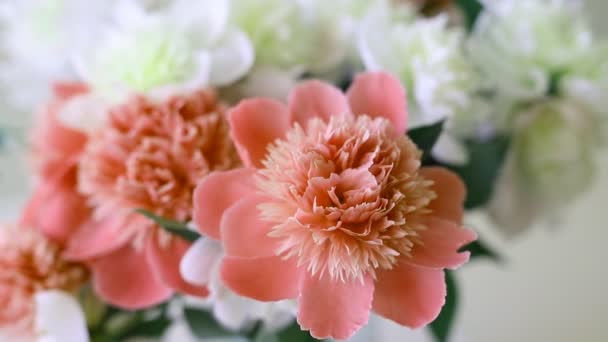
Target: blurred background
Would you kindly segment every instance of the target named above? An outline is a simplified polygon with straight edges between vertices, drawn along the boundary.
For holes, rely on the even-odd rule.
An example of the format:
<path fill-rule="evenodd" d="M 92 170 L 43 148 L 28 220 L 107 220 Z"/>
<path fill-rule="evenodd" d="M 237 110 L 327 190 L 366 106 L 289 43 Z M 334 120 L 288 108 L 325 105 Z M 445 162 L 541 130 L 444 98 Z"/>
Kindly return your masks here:
<path fill-rule="evenodd" d="M 497 266 L 493 261 L 477 260 L 465 266 L 457 275 L 462 296 L 460 310 L 453 340 L 479 342 L 526 341 L 535 342 L 540 341 L 563 342 L 577 341 L 596 342 L 608 341 L 608 268 L 605 263 L 608 258 L 608 231 L 603 214 L 608 202 L 608 152 L 603 152 L 598 180 L 593 189 L 577 202 L 558 228 L 554 229 L 549 223 L 509 240 L 500 235 L 480 213 L 472 213 L 467 219 L 469 226 L 476 229 L 489 245 L 503 256 L 504 262 Z M 11 219 L 22 205 L 27 192 L 23 155 L 11 152 L 11 146 L 2 145 L 9 152 L 2 154 L 0 162 L 0 219 Z M 404 341 L 407 335 L 403 328 L 375 317 L 367 332 L 376 341 Z M 608 0 L 586 0 L 587 10 L 593 21 L 595 30 L 604 38 L 608 38 Z M 416 332 L 411 340 L 430 341 L 425 332 Z"/>

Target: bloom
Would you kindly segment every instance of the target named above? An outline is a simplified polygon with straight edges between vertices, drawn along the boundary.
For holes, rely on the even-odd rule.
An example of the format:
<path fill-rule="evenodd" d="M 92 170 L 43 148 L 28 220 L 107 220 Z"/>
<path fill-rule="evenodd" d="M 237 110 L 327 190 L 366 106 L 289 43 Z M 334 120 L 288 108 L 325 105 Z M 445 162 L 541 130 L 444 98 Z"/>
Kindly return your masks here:
<path fill-rule="evenodd" d="M 88 272 L 82 265 L 68 262 L 61 258 L 61 248 L 33 229 L 19 229 L 14 226 L 2 225 L 0 230 L 0 304 L 3 308 L 0 312 L 0 327 L 9 329 L 17 336 L 35 336 L 46 332 L 37 330 L 42 326 L 49 326 L 40 321 L 44 319 L 45 314 L 38 311 L 53 309 L 48 305 L 42 303 L 59 291 L 70 293 L 78 289 L 88 278 Z M 82 315 L 73 322 L 76 329 L 71 331 L 73 337 L 86 336 L 86 327 Z M 55 301 L 59 310 L 73 304 L 73 299 Z"/>
<path fill-rule="evenodd" d="M 40 230 L 43 234 L 57 243 L 64 244 L 71 235 L 90 215 L 90 211 L 83 196 L 77 191 L 77 179 L 78 163 L 88 137 L 83 133 L 65 126 L 59 120 L 60 112 L 73 101 L 88 93 L 88 89 L 85 85 L 78 83 L 56 83 L 53 88 L 54 98 L 40 111 L 32 136 L 32 152 L 37 182 L 34 192 L 27 204 L 22 217 L 22 225 L 35 227 Z"/>
<path fill-rule="evenodd" d="M 484 9 L 477 21 L 473 32 L 468 42 L 469 54 L 477 67 L 483 72 L 484 78 L 491 87 L 495 88 L 503 95 L 515 99 L 527 99 L 543 96 L 549 91 L 553 77 L 566 75 L 577 66 L 579 59 L 589 53 L 593 47 L 593 40 L 591 31 L 584 19 L 578 2 L 559 0 L 534 0 L 528 1 L 502 0 L 500 1 L 483 1 Z"/>
<path fill-rule="evenodd" d="M 535 220 L 558 215 L 591 185 L 595 171 L 595 155 L 598 142 L 598 130 L 594 116 L 583 106 L 570 100 L 549 100 L 535 105 L 521 113 L 516 114 L 518 118 L 512 143 L 513 147 L 497 185 L 495 195 L 490 204 L 490 214 L 506 235 L 514 235 L 521 232 Z"/>
<path fill-rule="evenodd" d="M 231 21 L 247 33 L 255 47 L 256 55 L 256 65 L 271 66 L 290 71 L 296 70 L 302 72 L 325 72 L 334 67 L 345 59 L 350 47 L 349 43 L 354 24 L 354 20 L 367 5 L 365 1 L 339 0 L 329 2 L 314 0 L 301 1 L 293 0 L 240 0 L 231 13 Z"/>
<path fill-rule="evenodd" d="M 442 168 L 420 168 L 420 152 L 405 135 L 407 115 L 404 90 L 397 79 L 387 73 L 367 73 L 357 77 L 346 96 L 333 86 L 317 81 L 303 82 L 291 92 L 287 107 L 273 100 L 255 99 L 244 100 L 230 112 L 231 133 L 246 168 L 212 174 L 198 184 L 194 196 L 194 219 L 203 234 L 222 241 L 226 255 L 221 264 L 222 281 L 237 294 L 264 301 L 298 298 L 298 323 L 317 338 L 348 338 L 367 322 L 370 309 L 403 325 L 419 328 L 433 320 L 444 303 L 445 289 L 443 268 L 456 268 L 468 260 L 468 253 L 458 253 L 459 248 L 475 238 L 475 233 L 460 227 L 465 189 L 459 178 Z M 194 278 L 198 269 L 184 271 Z M 187 253 L 203 253 L 194 248 Z"/>
<path fill-rule="evenodd" d="M 190 90 L 209 85 L 222 86 L 229 84 L 244 76 L 252 65 L 254 58 L 254 51 L 246 35 L 240 31 L 228 27 L 229 1 L 225 0 L 199 1 L 193 2 L 185 0 L 173 1 L 167 8 L 147 11 L 137 1 L 120 1 L 115 10 L 114 22 L 95 45 L 86 47 L 78 56 L 77 68 L 79 75 L 96 90 L 112 99 L 133 91 L 146 92 L 169 87 L 176 87 Z"/>
<path fill-rule="evenodd" d="M 191 196 L 196 182 L 212 171 L 231 169 L 239 164 L 238 156 L 228 135 L 228 125 L 224 116 L 225 109 L 212 90 L 198 90 L 179 95 L 175 95 L 161 101 L 139 95 L 131 97 L 128 102 L 111 108 L 105 125 L 91 136 L 79 164 L 79 189 L 93 208 L 93 219 L 79 229 L 71 238 L 66 253 L 71 258 L 88 261 L 91 265 L 95 290 L 106 300 L 121 307 L 136 308 L 148 306 L 166 300 L 174 289 L 195 295 L 207 295 L 207 289 L 186 284 L 179 275 L 178 264 L 189 243 L 166 232 L 142 215 L 135 213 L 133 209 L 144 209 L 161 216 L 184 222 L 191 220 L 192 202 Z"/>
<path fill-rule="evenodd" d="M 0 83 L 10 84 L 6 97 L 18 109 L 29 112 L 33 106 L 48 95 L 48 82 L 72 77 L 73 71 L 69 62 L 71 55 L 85 42 L 98 31 L 109 13 L 111 1 L 88 3 L 77 0 L 50 0 L 46 1 L 30 0 L 22 1 L 4 1 L 0 6 L 0 25 L 3 29 L 0 33 Z M 22 115 L 18 117 L 30 118 L 30 115 Z"/>
<path fill-rule="evenodd" d="M 382 70 L 388 71 L 398 76 L 409 91 L 408 102 L 410 106 L 410 128 L 434 123 L 443 119 L 452 117 L 467 110 L 471 103 L 471 95 L 477 86 L 477 78 L 464 55 L 463 42 L 464 33 L 461 29 L 448 27 L 448 14 L 441 14 L 431 18 L 418 18 L 413 7 L 403 4 L 379 6 L 370 12 L 361 25 L 358 36 L 358 50 L 366 69 L 371 71 Z"/>

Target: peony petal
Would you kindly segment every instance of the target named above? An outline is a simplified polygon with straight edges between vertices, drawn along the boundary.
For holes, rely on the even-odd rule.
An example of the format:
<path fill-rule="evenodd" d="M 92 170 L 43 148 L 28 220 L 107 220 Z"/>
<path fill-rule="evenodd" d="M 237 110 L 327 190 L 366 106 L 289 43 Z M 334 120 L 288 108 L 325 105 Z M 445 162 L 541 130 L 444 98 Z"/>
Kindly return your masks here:
<path fill-rule="evenodd" d="M 208 296 L 209 292 L 206 286 L 200 286 L 191 284 L 185 281 L 181 275 L 179 266 L 182 258 L 191 244 L 179 237 L 172 237 L 163 236 L 161 232 L 157 229 L 149 235 L 145 251 L 147 260 L 157 277 L 162 280 L 165 284 L 178 292 L 195 296 L 204 297 Z"/>
<path fill-rule="evenodd" d="M 220 240 L 220 223 L 222 216 L 226 210 L 241 198 L 255 189 L 253 179 L 254 170 L 245 168 L 241 168 L 223 172 L 214 172 L 205 177 L 197 186 L 194 191 L 193 198 L 193 219 L 200 233 L 208 236 L 216 240 Z"/>
<path fill-rule="evenodd" d="M 295 88 L 289 95 L 288 107 L 294 121 L 299 123 L 302 127 L 306 128 L 310 119 L 315 118 L 320 118 L 327 122 L 333 116 L 343 116 L 349 114 L 350 110 L 347 100 L 341 90 L 327 83 L 314 80 L 300 83 Z"/>
<path fill-rule="evenodd" d="M 35 295 L 35 330 L 43 338 L 47 338 L 51 341 L 80 342 L 89 342 L 89 337 L 85 315 L 76 298 L 65 292 L 56 290 L 39 291 Z"/>
<path fill-rule="evenodd" d="M 39 230 L 47 237 L 59 244 L 65 244 L 72 235 L 89 217 L 90 211 L 83 196 L 75 191 L 54 186 L 50 184 L 41 184 L 35 191 L 32 197 L 28 202 L 23 213 L 21 221 L 21 225 L 35 228 Z"/>
<path fill-rule="evenodd" d="M 89 263 L 93 276 L 93 283 L 94 289 L 104 301 L 121 308 L 132 310 L 146 308 L 163 302 L 171 296 L 173 291 L 158 278 L 146 259 L 146 254 L 143 250 L 139 251 L 128 245 L 106 256 L 96 259 Z"/>
<path fill-rule="evenodd" d="M 83 83 L 79 82 L 56 82 L 52 84 L 52 89 L 54 96 L 60 99 L 65 100 L 78 95 L 86 93 L 90 90 L 87 85 Z"/>
<path fill-rule="evenodd" d="M 367 324 L 372 303 L 374 290 L 374 283 L 371 275 L 365 276 L 363 280 L 355 279 L 343 281 L 326 276 L 318 277 L 306 272 L 303 278 L 299 300 L 298 315 L 298 322 L 303 330 L 309 330 L 311 335 L 318 339 L 332 338 L 337 339 L 348 339 L 363 326 Z"/>
<path fill-rule="evenodd" d="M 214 86 L 226 86 L 236 81 L 244 76 L 252 66 L 254 61 L 255 55 L 253 47 L 247 36 L 243 32 L 234 30 L 228 32 L 221 40 L 219 44 L 212 53 L 211 71 L 209 83 Z"/>
<path fill-rule="evenodd" d="M 208 284 L 211 279 L 212 272 L 217 262 L 219 262 L 223 254 L 222 248 L 220 243 L 212 239 L 204 238 L 200 238 L 192 244 L 181 260 L 180 265 L 180 273 L 185 280 L 191 284 L 203 286 Z"/>
<path fill-rule="evenodd" d="M 368 72 L 357 75 L 347 94 L 348 99 L 352 112 L 356 115 L 365 114 L 374 117 L 385 117 L 393 123 L 396 132 L 399 136 L 405 133 L 407 125 L 407 103 L 405 90 L 398 79 L 390 74 L 383 72 Z"/>
<path fill-rule="evenodd" d="M 464 203 L 466 196 L 466 187 L 462 180 L 454 173 L 444 168 L 438 167 L 425 167 L 420 170 L 420 175 L 429 180 L 434 182 L 432 189 L 437 193 L 437 198 L 430 203 L 428 207 L 432 211 L 431 215 L 445 220 L 449 220 L 458 224 L 462 223 L 464 212 Z"/>
<path fill-rule="evenodd" d="M 257 205 L 264 202 L 265 196 L 254 194 L 243 198 L 225 212 L 221 222 L 221 231 L 222 241 L 225 253 L 229 256 L 252 258 L 270 256 L 276 255 L 280 243 L 280 239 L 272 238 L 267 235 L 275 224 L 270 222 L 264 221 L 260 215 Z"/>
<path fill-rule="evenodd" d="M 443 271 L 439 270 L 417 267 L 406 263 L 402 263 L 391 270 L 378 270 L 373 303 L 373 310 L 378 314 L 397 323 L 414 329 L 422 327 L 431 322 L 438 316 L 445 302 L 446 288 Z"/>
<path fill-rule="evenodd" d="M 222 261 L 220 273 L 221 278 L 225 285 L 240 295 L 261 301 L 274 301 L 295 298 L 298 294 L 298 286 L 300 275 L 300 271 L 294 257 L 288 260 L 284 260 L 279 257 L 273 256 L 272 257 L 250 258 L 225 257 Z"/>
<path fill-rule="evenodd" d="M 412 258 L 407 260 L 408 263 L 414 264 L 420 266 L 434 268 L 443 268 L 456 269 L 469 260 L 469 252 L 458 252 L 459 249 L 476 239 L 476 234 L 471 230 L 463 228 L 452 222 L 433 217 L 428 216 L 426 217 L 417 218 L 417 223 L 427 226 L 427 229 L 417 232 L 423 245 L 414 245 L 412 252 Z"/>
<path fill-rule="evenodd" d="M 64 255 L 65 258 L 73 260 L 84 260 L 97 257 L 114 251 L 124 246 L 132 238 L 132 232 L 122 229 L 126 224 L 126 219 L 121 215 L 113 215 L 100 220 L 92 218 L 80 226 L 73 234 L 69 240 Z"/>
<path fill-rule="evenodd" d="M 242 100 L 238 105 L 231 110 L 229 114 L 229 121 L 231 128 L 231 134 L 243 163 L 247 166 L 262 167 L 262 161 L 266 155 L 268 145 L 272 143 L 278 138 L 282 138 L 291 125 L 289 113 L 283 104 L 274 100 L 258 98 Z"/>

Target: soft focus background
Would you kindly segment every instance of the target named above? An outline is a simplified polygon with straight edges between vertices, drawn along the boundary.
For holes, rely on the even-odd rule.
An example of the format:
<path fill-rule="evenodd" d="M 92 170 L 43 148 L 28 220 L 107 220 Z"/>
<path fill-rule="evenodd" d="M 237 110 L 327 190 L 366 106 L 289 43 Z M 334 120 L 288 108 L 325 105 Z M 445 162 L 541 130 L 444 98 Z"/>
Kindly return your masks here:
<path fill-rule="evenodd" d="M 512 240 L 507 240 L 491 227 L 482 215 L 472 214 L 468 220 L 469 225 L 479 231 L 486 241 L 503 255 L 505 260 L 500 266 L 488 261 L 478 260 L 464 267 L 458 274 L 462 296 L 462 304 L 453 341 L 494 342 L 508 341 L 553 342 L 567 342 L 574 341 L 597 342 L 608 341 L 608 268 L 606 264 L 608 257 L 608 232 L 603 215 L 608 198 L 608 152 L 604 152 L 598 180 L 593 189 L 577 202 L 559 229 L 554 229 L 549 225 L 536 227 Z M 9 153 L 3 153 L 0 162 L 0 219 L 10 219 L 22 204 L 26 193 L 22 155 L 10 152 L 11 147 L 4 144 L 2 148 L 9 149 Z M 366 332 L 374 336 L 371 340 L 388 342 L 404 340 L 403 328 L 375 318 Z M 593 19 L 597 32 L 608 38 L 608 23 L 605 18 L 608 13 L 608 0 L 587 0 L 588 11 Z M 411 340 L 430 340 L 421 333 Z"/>

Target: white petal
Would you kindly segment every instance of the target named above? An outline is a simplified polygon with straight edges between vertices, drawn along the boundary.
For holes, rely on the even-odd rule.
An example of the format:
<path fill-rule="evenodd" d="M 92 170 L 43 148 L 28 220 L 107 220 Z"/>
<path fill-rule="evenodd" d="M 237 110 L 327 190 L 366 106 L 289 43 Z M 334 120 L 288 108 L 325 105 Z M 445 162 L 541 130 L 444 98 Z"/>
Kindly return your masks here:
<path fill-rule="evenodd" d="M 239 87 L 239 94 L 243 97 L 270 97 L 282 101 L 286 101 L 289 93 L 297 82 L 298 74 L 297 72 L 285 71 L 277 68 L 269 67 L 257 67 L 252 70 L 243 83 Z"/>
<path fill-rule="evenodd" d="M 452 136 L 445 131 L 440 134 L 438 139 L 431 152 L 433 157 L 440 161 L 450 164 L 455 165 L 463 165 L 467 163 L 469 158 L 468 152 L 462 142 Z"/>
<path fill-rule="evenodd" d="M 222 255 L 222 249 L 220 243 L 208 238 L 200 238 L 193 244 L 183 257 L 180 263 L 180 272 L 184 279 L 194 285 L 206 285 L 210 280 L 212 271 L 216 263 L 218 262 Z"/>
<path fill-rule="evenodd" d="M 87 342 L 89 339 L 85 317 L 83 312 L 79 304 L 74 297 L 64 292 L 55 290 L 38 292 L 35 296 L 36 309 L 35 326 L 36 331 L 40 334 L 40 341 L 82 342 Z"/>
<path fill-rule="evenodd" d="M 253 46 L 247 36 L 242 31 L 230 31 L 222 39 L 219 44 L 212 53 L 210 80 L 210 84 L 217 86 L 225 86 L 237 80 L 245 75 L 253 65 L 255 57 Z"/>
<path fill-rule="evenodd" d="M 214 304 L 213 311 L 215 317 L 221 324 L 230 329 L 236 331 L 244 328 L 247 324 L 251 322 L 251 312 L 258 303 L 253 300 L 239 296 L 234 293 L 229 293 L 216 300 Z M 230 291 L 226 289 L 225 291 Z"/>
<path fill-rule="evenodd" d="M 105 124 L 109 111 L 109 103 L 101 97 L 91 93 L 75 97 L 68 101 L 59 113 L 58 118 L 61 123 L 69 127 L 89 133 L 93 132 L 101 127 Z"/>
<path fill-rule="evenodd" d="M 203 47 L 213 43 L 225 33 L 230 11 L 230 2 L 227 0 L 175 0 L 171 9 L 171 16 L 177 19 L 176 24 L 181 25 L 184 30 L 189 31 L 197 31 L 195 37 Z"/>

